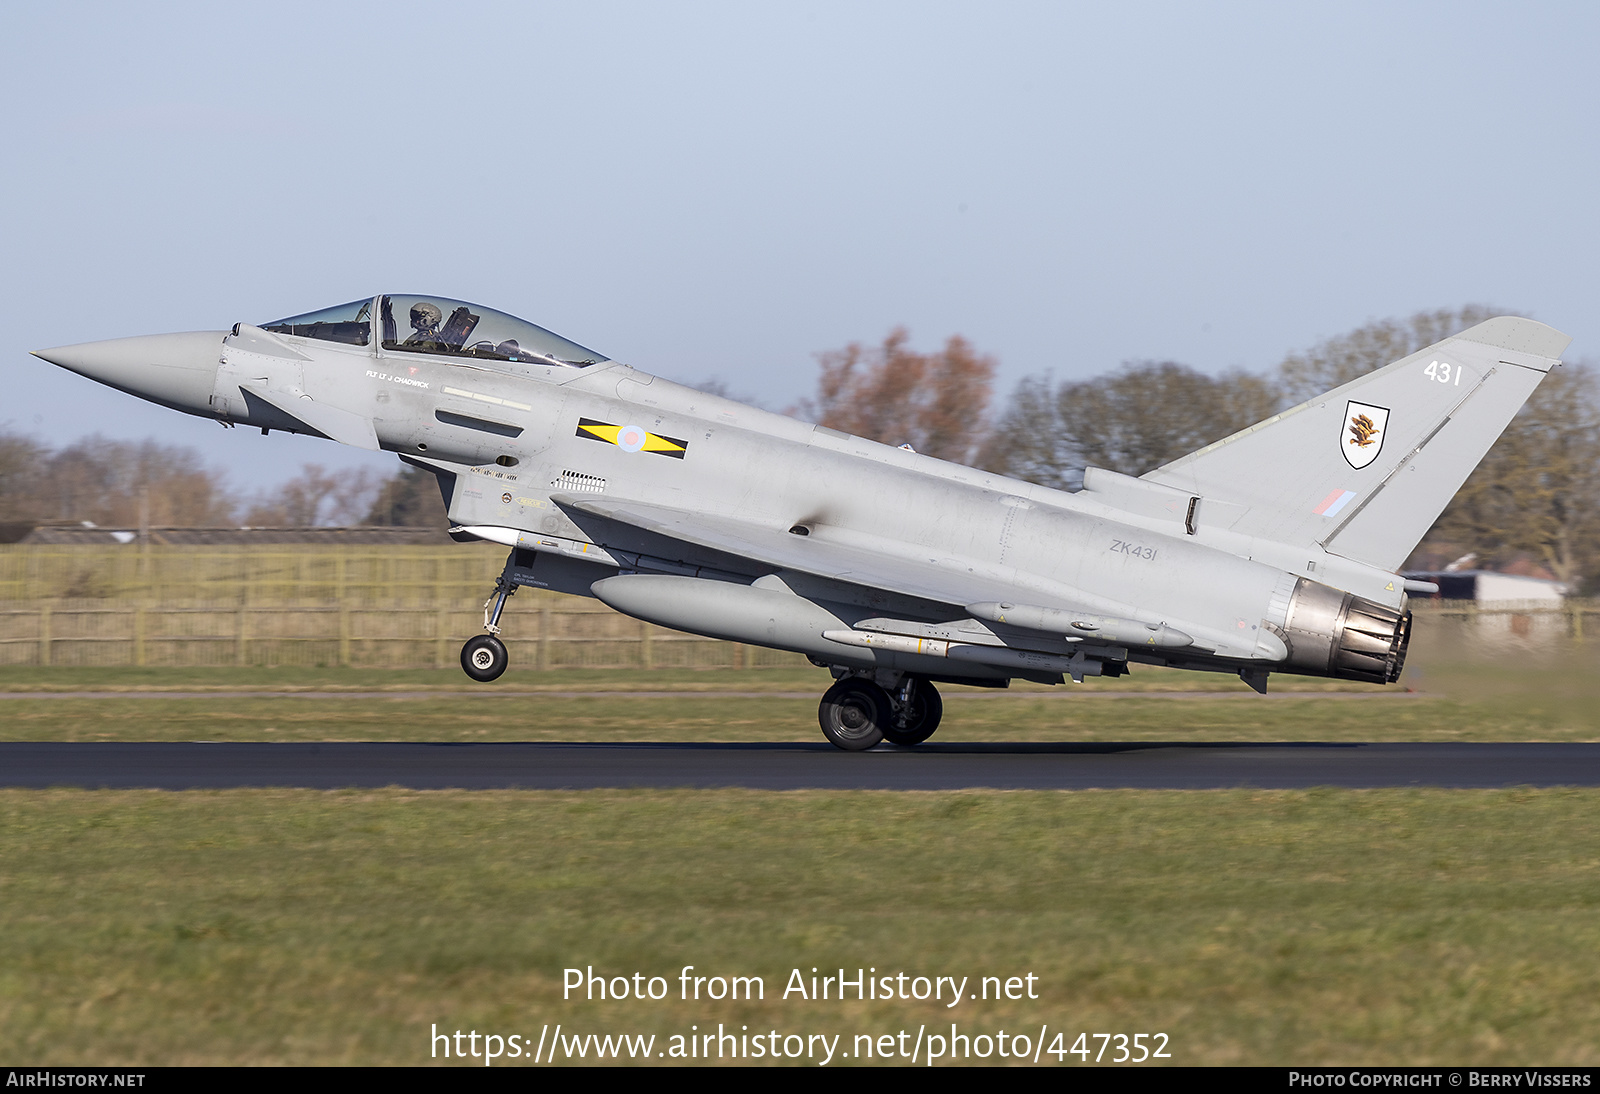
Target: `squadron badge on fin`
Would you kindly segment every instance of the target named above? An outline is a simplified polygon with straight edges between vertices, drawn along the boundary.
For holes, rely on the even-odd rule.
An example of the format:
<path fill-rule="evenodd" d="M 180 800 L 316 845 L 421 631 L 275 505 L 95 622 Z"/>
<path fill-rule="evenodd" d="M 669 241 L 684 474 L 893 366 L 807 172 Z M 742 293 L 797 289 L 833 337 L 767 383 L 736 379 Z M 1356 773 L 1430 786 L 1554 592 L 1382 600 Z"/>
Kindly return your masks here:
<path fill-rule="evenodd" d="M 1347 407 L 1341 434 L 1341 449 L 1347 462 L 1355 469 L 1362 469 L 1372 463 L 1382 451 L 1389 409 L 1350 400 Z"/>

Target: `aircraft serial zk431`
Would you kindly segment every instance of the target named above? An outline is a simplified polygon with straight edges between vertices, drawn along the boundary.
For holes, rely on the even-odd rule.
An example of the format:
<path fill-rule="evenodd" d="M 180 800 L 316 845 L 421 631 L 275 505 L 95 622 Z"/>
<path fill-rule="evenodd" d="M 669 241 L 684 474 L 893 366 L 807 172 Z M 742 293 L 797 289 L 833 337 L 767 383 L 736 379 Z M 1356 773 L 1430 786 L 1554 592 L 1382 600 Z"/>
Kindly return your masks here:
<path fill-rule="evenodd" d="M 819 707 L 823 733 L 844 750 L 925 741 L 941 721 L 937 682 L 1004 687 L 1014 678 L 1051 683 L 1127 673 L 1130 662 L 1233 674 L 1263 693 L 1272 671 L 1388 683 L 1401 673 L 1410 631 L 1407 592 L 1433 591 L 1394 572 L 1569 344 L 1566 335 L 1526 318 L 1497 317 L 1137 478 L 1091 467 L 1080 493 L 1056 491 L 798 421 L 651 376 L 506 313 L 437 296 L 383 295 L 255 327 L 118 339 L 39 351 L 36 356 L 149 401 L 223 423 L 314 435 L 370 450 L 386 450 L 437 475 L 455 537 L 503 543 L 511 552 L 486 608 L 484 632 L 462 648 L 462 666 L 475 680 L 495 680 L 508 664 L 498 625 L 509 596 L 525 585 L 596 597 L 619 612 L 678 630 L 802 653 L 835 676 Z"/>

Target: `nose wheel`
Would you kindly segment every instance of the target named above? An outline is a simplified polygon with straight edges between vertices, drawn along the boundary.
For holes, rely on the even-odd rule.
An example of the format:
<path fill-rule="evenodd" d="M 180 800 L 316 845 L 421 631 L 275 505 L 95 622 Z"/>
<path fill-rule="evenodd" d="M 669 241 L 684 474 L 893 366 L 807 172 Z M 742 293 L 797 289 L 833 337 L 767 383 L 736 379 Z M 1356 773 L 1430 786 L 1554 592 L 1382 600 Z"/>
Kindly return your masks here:
<path fill-rule="evenodd" d="M 463 669 L 470 678 L 480 682 L 488 682 L 499 678 L 507 669 L 509 657 L 505 644 L 497 637 L 500 632 L 499 621 L 509 599 L 520 585 L 533 584 L 532 571 L 535 561 L 535 552 L 515 547 L 509 554 L 504 568 L 496 583 L 494 592 L 484 606 L 484 629 L 487 633 L 470 638 L 462 648 L 460 659 Z"/>
<path fill-rule="evenodd" d="M 461 653 L 461 664 L 467 675 L 480 682 L 494 681 L 505 672 L 509 661 L 508 652 L 503 642 L 495 635 L 486 634 L 473 637 L 464 644 Z"/>

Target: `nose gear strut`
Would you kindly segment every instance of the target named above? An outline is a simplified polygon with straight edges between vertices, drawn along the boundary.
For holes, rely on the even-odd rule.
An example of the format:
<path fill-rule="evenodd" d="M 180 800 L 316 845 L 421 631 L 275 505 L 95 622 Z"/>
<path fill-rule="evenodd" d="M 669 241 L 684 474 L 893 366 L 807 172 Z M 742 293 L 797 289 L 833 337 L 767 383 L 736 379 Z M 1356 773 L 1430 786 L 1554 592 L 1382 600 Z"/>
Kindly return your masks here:
<path fill-rule="evenodd" d="M 502 631 L 499 622 L 507 601 L 519 586 L 536 584 L 532 575 L 536 553 L 515 547 L 509 554 L 505 566 L 496 581 L 494 591 L 484 605 L 484 633 L 469 639 L 461 650 L 461 663 L 464 670 L 472 679 L 482 682 L 492 681 L 504 673 L 509 663 L 509 655 L 504 642 L 498 637 Z"/>

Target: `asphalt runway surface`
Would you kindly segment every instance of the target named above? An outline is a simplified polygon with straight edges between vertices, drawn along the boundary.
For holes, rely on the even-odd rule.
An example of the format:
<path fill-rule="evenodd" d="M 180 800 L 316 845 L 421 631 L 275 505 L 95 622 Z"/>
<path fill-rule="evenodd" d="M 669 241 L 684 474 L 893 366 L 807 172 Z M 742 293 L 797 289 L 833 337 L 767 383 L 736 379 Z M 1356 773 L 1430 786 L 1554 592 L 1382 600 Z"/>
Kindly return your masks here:
<path fill-rule="evenodd" d="M 126 699 L 207 700 L 262 699 L 362 700 L 451 699 L 465 696 L 474 699 L 558 698 L 565 699 L 818 699 L 819 691 L 637 690 L 456 690 L 434 689 L 422 691 L 287 691 L 283 690 L 129 691 L 26 691 L 0 692 L 0 700 L 122 700 Z M 994 691 L 962 692 L 944 696 L 945 701 L 1087 698 L 1144 698 L 1190 700 L 1230 699 L 1251 702 L 1282 699 L 1355 700 L 1387 700 L 1425 697 L 1417 692 L 1357 693 L 1282 691 L 1263 695 L 1242 691 L 1094 691 L 1083 695 L 1071 691 Z"/>
<path fill-rule="evenodd" d="M 1439 787 L 1600 786 L 1600 744 L 1588 743 L 1268 743 L 925 744 L 912 749 L 881 748 L 867 753 L 845 753 L 827 744 L 605 743 L 24 743 L 0 743 L 0 786 L 183 789 L 261 787 L 337 788 L 398 786 L 419 789 L 572 789 L 640 787 L 939 790 L 971 788 L 1028 789 L 1148 788 L 1176 789 L 1435 786 Z"/>

